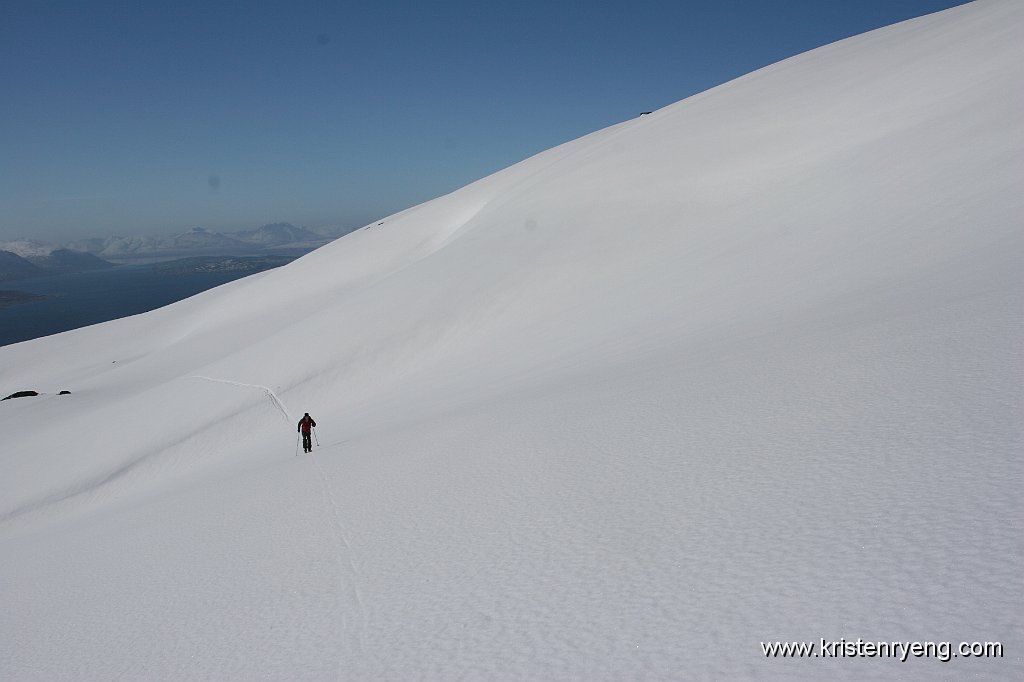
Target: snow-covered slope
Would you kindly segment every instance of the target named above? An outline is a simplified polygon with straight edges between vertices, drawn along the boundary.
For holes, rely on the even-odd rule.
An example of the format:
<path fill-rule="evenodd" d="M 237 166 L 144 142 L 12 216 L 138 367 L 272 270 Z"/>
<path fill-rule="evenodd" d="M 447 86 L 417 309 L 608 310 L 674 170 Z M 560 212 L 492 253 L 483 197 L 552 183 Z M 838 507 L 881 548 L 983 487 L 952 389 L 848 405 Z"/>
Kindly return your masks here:
<path fill-rule="evenodd" d="M 1024 671 L 1021 416 L 1024 407 L 1021 273 L 1024 160 L 1024 5 L 992 0 L 907 22 L 801 55 L 651 114 L 551 150 L 448 195 L 368 226 L 280 269 L 246 278 L 155 312 L 0 349 L 0 392 L 33 389 L 48 395 L 0 402 L 0 677 L 15 679 L 456 679 L 1019 678 Z M 822 640 L 1002 642 L 1002 659 L 766 659 L 761 641 Z M 296 457 L 295 422 L 307 410 L 319 423 L 315 455 Z"/>

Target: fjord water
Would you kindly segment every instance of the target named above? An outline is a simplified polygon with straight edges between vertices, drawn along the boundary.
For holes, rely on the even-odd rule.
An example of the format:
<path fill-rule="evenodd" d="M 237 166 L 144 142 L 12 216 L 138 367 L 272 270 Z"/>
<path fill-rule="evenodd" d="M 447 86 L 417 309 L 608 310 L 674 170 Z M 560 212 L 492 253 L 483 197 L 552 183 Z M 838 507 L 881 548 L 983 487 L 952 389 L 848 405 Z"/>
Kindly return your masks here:
<path fill-rule="evenodd" d="M 161 272 L 150 265 L 122 265 L 114 268 L 56 275 L 0 283 L 0 290 L 12 290 L 44 295 L 46 299 L 0 307 L 0 347 L 149 311 L 186 298 L 249 274 L 235 271 L 172 273 Z"/>

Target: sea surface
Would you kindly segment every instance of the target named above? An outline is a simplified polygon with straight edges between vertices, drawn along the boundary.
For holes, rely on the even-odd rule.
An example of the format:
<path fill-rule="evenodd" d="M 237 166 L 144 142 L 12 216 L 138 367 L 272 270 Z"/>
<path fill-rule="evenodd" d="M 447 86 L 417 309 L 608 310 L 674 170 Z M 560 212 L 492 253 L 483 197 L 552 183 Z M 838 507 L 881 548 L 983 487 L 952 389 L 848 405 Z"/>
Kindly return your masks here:
<path fill-rule="evenodd" d="M 253 273 L 236 271 L 173 273 L 163 272 L 148 265 L 122 265 L 115 268 L 0 282 L 0 289 L 42 294 L 49 298 L 0 308 L 0 346 L 11 344 L 149 311 L 169 304 Z"/>

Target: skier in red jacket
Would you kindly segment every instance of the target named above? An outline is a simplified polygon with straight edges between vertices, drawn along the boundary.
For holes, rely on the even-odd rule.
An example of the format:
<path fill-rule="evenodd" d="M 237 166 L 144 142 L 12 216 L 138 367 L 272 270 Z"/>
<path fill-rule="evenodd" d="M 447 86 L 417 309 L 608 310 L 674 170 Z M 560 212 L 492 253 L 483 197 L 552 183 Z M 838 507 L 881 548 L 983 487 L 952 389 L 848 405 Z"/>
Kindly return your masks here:
<path fill-rule="evenodd" d="M 312 451 L 311 429 L 315 427 L 316 423 L 307 411 L 304 416 L 298 423 L 298 431 L 302 433 L 303 446 L 304 452 L 308 453 Z"/>

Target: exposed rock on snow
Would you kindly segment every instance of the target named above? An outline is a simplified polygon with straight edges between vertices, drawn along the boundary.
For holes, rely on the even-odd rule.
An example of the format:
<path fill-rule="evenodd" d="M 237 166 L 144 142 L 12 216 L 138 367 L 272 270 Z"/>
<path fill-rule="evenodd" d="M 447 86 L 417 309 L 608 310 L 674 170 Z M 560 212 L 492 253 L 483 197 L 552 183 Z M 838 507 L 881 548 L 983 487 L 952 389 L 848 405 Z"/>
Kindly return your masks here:
<path fill-rule="evenodd" d="M 24 391 L 18 391 L 5 397 L 1 400 L 6 400 L 25 397 L 34 397 L 40 395 L 37 391 L 26 390 Z"/>

